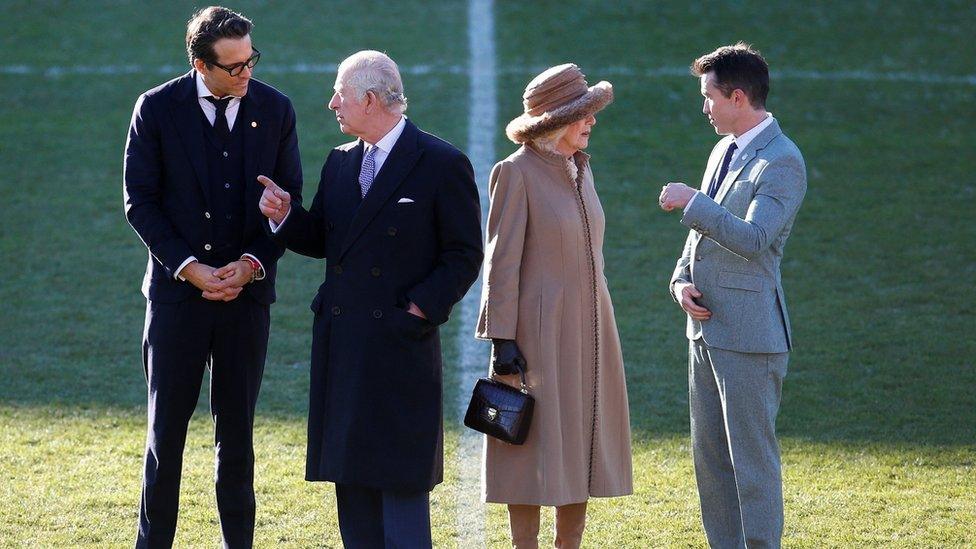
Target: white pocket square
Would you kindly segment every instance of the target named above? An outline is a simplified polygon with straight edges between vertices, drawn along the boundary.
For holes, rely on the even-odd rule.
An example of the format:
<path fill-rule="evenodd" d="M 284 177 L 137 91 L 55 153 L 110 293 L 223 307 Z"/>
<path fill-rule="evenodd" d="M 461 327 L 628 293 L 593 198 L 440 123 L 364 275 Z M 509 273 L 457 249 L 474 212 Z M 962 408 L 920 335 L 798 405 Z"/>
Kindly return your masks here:
<path fill-rule="evenodd" d="M 403 204 L 414 203 L 414 200 L 409 198 L 402 198 L 398 200 L 398 204 Z"/>

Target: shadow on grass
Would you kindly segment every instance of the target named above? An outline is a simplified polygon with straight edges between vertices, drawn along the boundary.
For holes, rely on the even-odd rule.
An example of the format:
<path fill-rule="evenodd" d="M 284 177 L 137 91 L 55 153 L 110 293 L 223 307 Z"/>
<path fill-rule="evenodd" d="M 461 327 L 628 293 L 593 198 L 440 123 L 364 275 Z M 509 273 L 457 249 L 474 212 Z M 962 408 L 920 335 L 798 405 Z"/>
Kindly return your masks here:
<path fill-rule="evenodd" d="M 868 364 L 847 364 L 825 369 L 815 350 L 795 352 L 791 362 L 778 423 L 780 437 L 811 441 L 972 447 L 976 436 L 976 411 L 971 390 L 976 384 L 971 368 L 963 371 L 951 365 L 899 362 Z M 27 369 L 23 360 L 4 353 L 0 374 L 0 407 L 18 409 L 42 409 L 59 416 L 124 410 L 145 417 L 145 386 L 137 357 L 97 366 L 72 366 L 57 360 L 35 362 Z M 646 360 L 628 362 L 628 386 L 633 434 L 636 441 L 688 434 L 686 367 L 682 340 L 668 336 L 668 353 L 631 349 L 637 342 L 625 337 L 625 355 L 650 355 Z M 257 410 L 259 415 L 286 420 L 306 421 L 308 393 L 307 361 L 288 364 L 268 363 Z M 445 428 L 450 432 L 464 430 L 451 402 L 445 402 Z M 208 384 L 204 382 L 197 408 L 204 412 L 208 405 Z M 454 375 L 449 371 L 445 373 L 445 383 L 450 383 Z"/>

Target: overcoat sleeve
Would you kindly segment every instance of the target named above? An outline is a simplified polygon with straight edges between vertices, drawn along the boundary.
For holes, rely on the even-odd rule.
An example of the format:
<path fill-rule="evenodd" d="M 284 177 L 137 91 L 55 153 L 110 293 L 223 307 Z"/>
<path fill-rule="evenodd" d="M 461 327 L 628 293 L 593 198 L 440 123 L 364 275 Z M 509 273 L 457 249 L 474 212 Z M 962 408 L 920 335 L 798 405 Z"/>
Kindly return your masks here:
<path fill-rule="evenodd" d="M 176 271 L 183 262 L 193 254 L 191 248 L 176 231 L 171 221 L 163 211 L 161 205 L 163 165 L 159 125 L 152 107 L 151 99 L 144 94 L 140 96 L 134 107 L 126 142 L 123 167 L 123 194 L 126 219 L 149 250 L 154 259 L 161 264 L 169 277 L 175 277 Z"/>
<path fill-rule="evenodd" d="M 484 339 L 497 338 L 515 340 L 518 321 L 519 281 L 528 216 L 528 202 L 522 174 L 519 169 L 510 162 L 503 161 L 495 165 L 491 173 L 489 186 L 490 204 L 487 226 L 487 242 L 484 285 L 476 337 Z"/>
<path fill-rule="evenodd" d="M 277 231 L 273 233 L 268 229 L 274 241 L 283 245 L 295 252 L 310 257 L 320 259 L 326 257 L 327 225 L 325 221 L 324 196 L 328 185 L 334 184 L 333 180 L 339 165 L 338 152 L 333 149 L 322 168 L 318 190 L 312 201 L 309 210 L 305 210 L 300 201 L 296 202 L 293 197 L 289 214 Z"/>

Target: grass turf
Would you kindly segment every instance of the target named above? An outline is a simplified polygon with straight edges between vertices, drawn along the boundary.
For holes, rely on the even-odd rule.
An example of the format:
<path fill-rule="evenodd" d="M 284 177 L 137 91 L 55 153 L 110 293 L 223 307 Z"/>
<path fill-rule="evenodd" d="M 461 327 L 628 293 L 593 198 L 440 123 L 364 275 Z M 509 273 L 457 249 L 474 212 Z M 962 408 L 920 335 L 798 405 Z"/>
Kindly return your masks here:
<path fill-rule="evenodd" d="M 976 185 L 970 142 L 976 106 L 973 84 L 777 78 L 775 70 L 898 72 L 941 75 L 976 75 L 965 29 L 974 27 L 976 14 L 965 2 L 885 2 L 676 5 L 638 3 L 501 3 L 495 8 L 499 75 L 499 128 L 519 112 L 521 90 L 537 69 L 568 60 L 579 63 L 592 81 L 612 80 L 618 100 L 600 116 L 589 150 L 608 221 L 607 268 L 627 363 L 634 438 L 635 496 L 591 502 L 587 543 L 607 547 L 701 546 L 703 542 L 688 448 L 684 321 L 664 289 L 685 233 L 675 216 L 659 212 L 653 198 L 669 179 L 696 183 L 715 137 L 699 113 L 697 84 L 692 77 L 647 75 L 657 67 L 680 67 L 716 45 L 746 38 L 763 50 L 775 73 L 769 107 L 806 156 L 811 185 L 782 269 L 797 340 L 785 386 L 779 429 L 784 450 L 787 546 L 965 547 L 974 545 L 976 433 L 972 276 L 976 273 L 976 230 L 969 221 Z M 138 290 L 146 253 L 121 216 L 120 157 L 131 106 L 139 92 L 173 75 L 154 67 L 182 66 L 182 23 L 191 11 L 190 3 L 5 2 L 0 23 L 0 67 L 139 66 L 129 74 L 0 75 L 0 185 L 4 198 L 0 259 L 6 268 L 0 296 L 0 546 L 123 546 L 131 544 L 136 518 L 145 423 L 144 384 L 138 351 L 145 303 Z M 254 41 L 264 54 L 256 74 L 291 95 L 297 111 L 308 195 L 312 195 L 327 148 L 346 140 L 324 108 L 334 75 L 261 71 L 300 62 L 334 64 L 353 51 L 368 47 L 386 50 L 404 67 L 432 67 L 427 74 L 404 73 L 412 119 L 465 149 L 468 77 L 451 69 L 467 64 L 465 5 L 459 2 L 341 3 L 322 5 L 247 3 L 238 6 L 256 22 Z M 340 546 L 331 487 L 302 481 L 311 295 L 321 279 L 321 264 L 290 254 L 282 260 L 268 362 L 257 421 L 258 546 Z M 212 436 L 204 391 L 187 443 L 178 546 L 214 546 L 220 542 L 212 485 Z M 455 545 L 458 419 L 447 417 L 447 482 L 432 494 L 435 545 Z M 501 506 L 489 507 L 487 544 L 505 546 L 508 531 Z M 447 368 L 459 356 L 455 336 L 472 330 L 454 321 L 445 331 Z M 460 392 L 448 370 L 447 410 Z M 498 157 L 514 148 L 498 135 Z M 370 24 L 357 26 L 365 9 Z"/>

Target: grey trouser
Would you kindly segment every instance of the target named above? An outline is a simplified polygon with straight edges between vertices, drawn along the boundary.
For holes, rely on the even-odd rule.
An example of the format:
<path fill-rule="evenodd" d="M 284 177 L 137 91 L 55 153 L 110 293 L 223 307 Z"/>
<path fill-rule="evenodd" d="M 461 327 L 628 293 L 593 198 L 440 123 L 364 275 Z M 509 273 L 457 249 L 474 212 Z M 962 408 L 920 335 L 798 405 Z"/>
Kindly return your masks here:
<path fill-rule="evenodd" d="M 781 399 L 782 383 L 787 371 L 788 353 L 764 354 L 741 353 L 708 347 L 700 339 L 689 342 L 689 397 L 693 456 L 704 527 L 709 544 L 714 548 L 780 548 L 783 525 L 782 477 L 778 442 L 775 435 L 775 422 Z"/>

